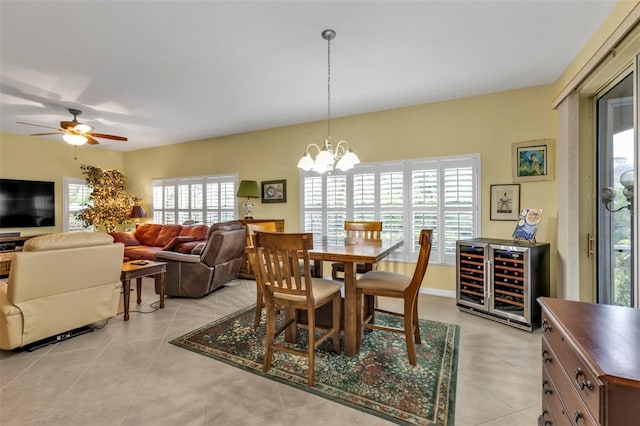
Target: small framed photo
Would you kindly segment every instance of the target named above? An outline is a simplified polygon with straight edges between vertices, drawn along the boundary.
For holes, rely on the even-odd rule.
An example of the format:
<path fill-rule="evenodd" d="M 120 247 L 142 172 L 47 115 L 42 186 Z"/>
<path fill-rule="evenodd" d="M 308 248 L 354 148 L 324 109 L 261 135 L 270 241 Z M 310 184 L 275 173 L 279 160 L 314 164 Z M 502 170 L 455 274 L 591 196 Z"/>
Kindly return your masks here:
<path fill-rule="evenodd" d="M 518 219 L 520 211 L 520 184 L 504 184 L 502 185 L 491 185 L 490 198 L 490 220 L 516 221 Z"/>
<path fill-rule="evenodd" d="M 262 203 L 286 203 L 286 180 L 275 180 L 271 181 L 261 181 L 262 191 Z"/>
<path fill-rule="evenodd" d="M 543 140 L 538 140 L 522 142 L 512 144 L 513 178 L 513 182 L 539 181 L 554 180 L 553 141 L 549 139 Z"/>

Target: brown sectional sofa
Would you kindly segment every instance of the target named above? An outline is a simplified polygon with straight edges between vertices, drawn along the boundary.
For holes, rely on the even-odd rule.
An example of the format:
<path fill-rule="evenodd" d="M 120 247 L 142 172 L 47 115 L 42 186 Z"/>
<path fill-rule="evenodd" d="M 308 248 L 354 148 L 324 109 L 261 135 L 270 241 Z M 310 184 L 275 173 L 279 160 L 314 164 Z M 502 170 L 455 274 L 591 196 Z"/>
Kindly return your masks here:
<path fill-rule="evenodd" d="M 171 251 L 179 253 L 189 254 L 196 253 L 204 248 L 209 231 L 209 226 L 205 225 L 171 225 L 149 224 L 140 224 L 136 229 L 134 233 L 126 232 L 115 232 L 111 233 L 115 242 L 122 242 L 125 246 L 124 257 L 133 260 L 143 259 L 150 260 L 154 260 L 155 253 L 162 251 Z"/>

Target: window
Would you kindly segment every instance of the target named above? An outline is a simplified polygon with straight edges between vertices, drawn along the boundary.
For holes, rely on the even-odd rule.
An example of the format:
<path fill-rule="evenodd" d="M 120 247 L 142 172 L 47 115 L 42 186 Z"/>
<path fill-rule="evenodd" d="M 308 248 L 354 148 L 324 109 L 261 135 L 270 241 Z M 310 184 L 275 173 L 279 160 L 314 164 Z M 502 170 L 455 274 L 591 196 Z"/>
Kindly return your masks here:
<path fill-rule="evenodd" d="M 63 177 L 63 203 L 62 210 L 63 218 L 62 223 L 64 232 L 92 231 L 93 228 L 84 226 L 82 222 L 76 219 L 75 216 L 78 212 L 87 206 L 89 202 L 89 197 L 92 191 L 88 186 L 86 180 L 82 178 L 77 178 Z"/>
<path fill-rule="evenodd" d="M 416 261 L 419 250 L 418 234 L 422 228 L 432 228 L 434 237 L 431 258 L 432 263 L 455 264 L 456 240 L 477 236 L 480 232 L 480 155 L 473 155 L 393 162 L 362 164 L 347 172 L 334 171 L 329 175 L 319 175 L 313 172 L 301 172 L 301 221 L 304 232 L 312 232 L 316 239 L 326 236 L 331 241 L 338 241 L 344 238 L 344 220 L 381 220 L 383 224 L 382 238 L 390 240 L 402 238 L 405 242 L 403 250 L 396 251 L 388 258 L 408 262 Z"/>
<path fill-rule="evenodd" d="M 237 215 L 236 208 L 236 192 L 238 175 L 213 175 L 215 176 L 191 177 L 164 179 L 156 179 L 152 181 L 153 193 L 153 199 L 152 214 L 154 223 L 163 224 L 182 224 L 189 219 L 198 223 L 210 225 L 216 223 L 235 219 Z"/>

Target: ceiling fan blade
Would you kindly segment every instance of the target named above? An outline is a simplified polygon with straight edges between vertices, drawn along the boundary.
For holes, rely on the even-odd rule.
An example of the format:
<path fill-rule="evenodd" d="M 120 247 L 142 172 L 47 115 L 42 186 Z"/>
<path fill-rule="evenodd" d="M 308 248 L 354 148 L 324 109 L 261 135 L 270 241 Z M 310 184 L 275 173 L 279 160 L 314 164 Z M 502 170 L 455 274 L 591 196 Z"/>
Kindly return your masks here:
<path fill-rule="evenodd" d="M 91 137 L 87 135 L 83 135 L 87 138 L 87 144 L 91 145 L 95 145 L 99 144 L 99 142 Z"/>
<path fill-rule="evenodd" d="M 57 132 L 55 133 L 46 133 L 32 134 L 28 136 L 39 136 L 50 135 L 54 135 L 65 134 L 61 132 Z"/>
<path fill-rule="evenodd" d="M 34 126 L 40 127 L 57 130 L 61 130 L 61 129 L 48 126 L 41 125 L 29 123 L 23 122 L 17 122 L 17 124 L 20 124 Z"/>
<path fill-rule="evenodd" d="M 124 141 L 128 141 L 128 138 L 119 136 L 105 134 L 95 133 L 91 133 L 90 135 L 94 137 L 109 139 L 113 140 Z"/>

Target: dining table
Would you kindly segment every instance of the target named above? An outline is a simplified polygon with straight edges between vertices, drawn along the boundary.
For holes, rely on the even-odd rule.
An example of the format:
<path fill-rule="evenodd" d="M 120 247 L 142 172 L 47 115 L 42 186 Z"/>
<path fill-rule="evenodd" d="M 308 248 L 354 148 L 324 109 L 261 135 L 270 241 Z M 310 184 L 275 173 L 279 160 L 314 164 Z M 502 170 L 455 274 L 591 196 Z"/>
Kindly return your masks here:
<path fill-rule="evenodd" d="M 322 277 L 322 262 L 340 262 L 344 264 L 344 282 L 343 319 L 344 353 L 351 358 L 359 352 L 363 336 L 358 332 L 362 313 L 357 313 L 356 268 L 356 263 L 374 264 L 380 261 L 399 248 L 405 243 L 402 239 L 389 240 L 391 239 L 376 240 L 357 238 L 350 238 L 330 239 L 325 237 L 318 241 L 314 241 L 314 247 L 309 252 L 309 257 L 314 263 L 313 276 Z M 373 309 L 373 301 L 369 301 L 370 309 Z"/>

